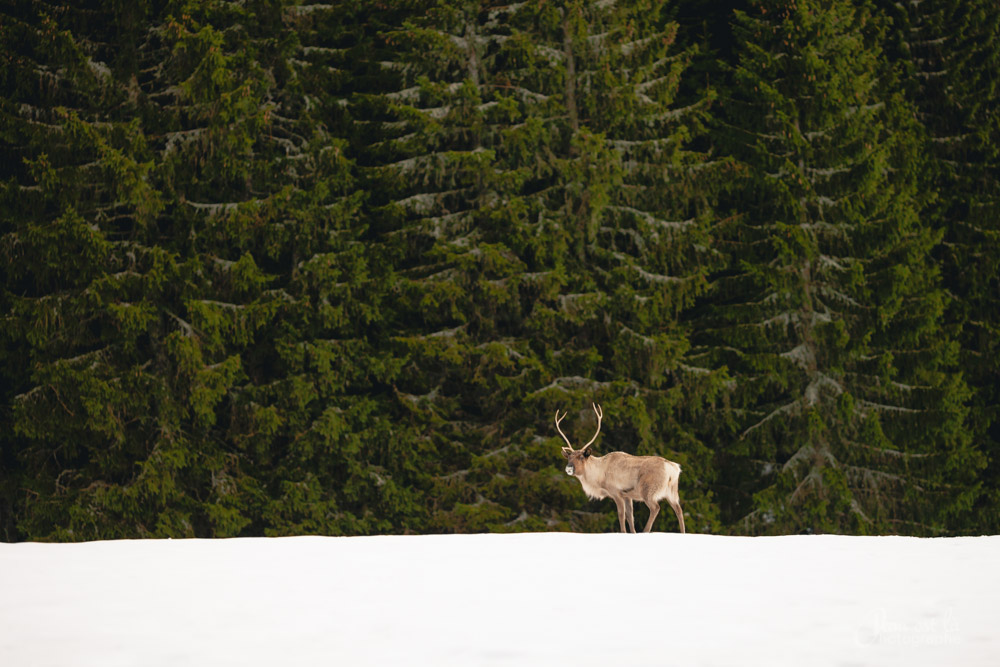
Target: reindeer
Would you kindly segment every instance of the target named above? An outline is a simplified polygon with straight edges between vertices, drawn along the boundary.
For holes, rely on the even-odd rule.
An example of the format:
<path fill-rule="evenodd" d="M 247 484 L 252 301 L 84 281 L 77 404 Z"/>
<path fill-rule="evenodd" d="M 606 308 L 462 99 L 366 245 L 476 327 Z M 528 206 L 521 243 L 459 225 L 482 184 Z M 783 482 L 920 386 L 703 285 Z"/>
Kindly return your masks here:
<path fill-rule="evenodd" d="M 684 519 L 679 499 L 678 484 L 681 469 L 679 464 L 658 456 L 634 456 L 620 451 L 612 452 L 604 456 L 593 456 L 588 449 L 596 439 L 600 431 L 603 414 L 601 407 L 592 403 L 597 419 L 597 430 L 589 442 L 578 450 L 574 450 L 570 441 L 560 428 L 560 423 L 567 413 L 560 417 L 558 409 L 555 418 L 556 429 L 568 445 L 562 448 L 562 453 L 567 460 L 566 473 L 578 478 L 586 494 L 593 499 L 612 498 L 616 504 L 621 531 L 626 532 L 626 518 L 632 533 L 636 533 L 633 514 L 633 500 L 642 500 L 651 511 L 643 532 L 649 532 L 660 510 L 659 501 L 666 499 L 678 519 L 681 533 L 685 532 Z"/>

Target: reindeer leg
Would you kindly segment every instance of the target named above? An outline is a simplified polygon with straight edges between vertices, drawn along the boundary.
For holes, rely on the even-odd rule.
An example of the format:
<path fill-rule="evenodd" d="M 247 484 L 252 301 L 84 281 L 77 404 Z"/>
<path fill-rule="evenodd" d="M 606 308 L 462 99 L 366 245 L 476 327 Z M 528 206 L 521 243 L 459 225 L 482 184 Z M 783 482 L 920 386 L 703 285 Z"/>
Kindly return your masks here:
<path fill-rule="evenodd" d="M 649 517 L 644 529 L 643 533 L 649 533 L 660 510 L 659 503 L 652 501 L 645 501 L 650 511 Z"/>
<path fill-rule="evenodd" d="M 621 531 L 622 533 L 626 532 L 625 515 L 625 502 L 623 498 L 618 496 L 611 496 L 616 504 Z"/>
<path fill-rule="evenodd" d="M 636 533 L 635 527 L 633 511 L 633 502 L 631 498 L 626 498 L 625 501 L 626 515 L 626 519 L 631 533 Z"/>
<path fill-rule="evenodd" d="M 685 524 L 683 514 L 679 500 L 674 501 L 668 500 L 668 501 L 676 516 L 678 520 L 681 533 L 685 533 Z"/>

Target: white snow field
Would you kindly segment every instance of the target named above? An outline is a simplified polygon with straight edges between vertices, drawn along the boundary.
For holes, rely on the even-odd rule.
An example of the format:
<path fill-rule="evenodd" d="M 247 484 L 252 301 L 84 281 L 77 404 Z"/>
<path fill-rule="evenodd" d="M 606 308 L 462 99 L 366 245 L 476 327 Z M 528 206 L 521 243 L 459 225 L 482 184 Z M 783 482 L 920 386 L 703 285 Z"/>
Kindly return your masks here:
<path fill-rule="evenodd" d="M 753 538 L 656 534 L 537 534 L 119 541 L 72 544 L 0 544 L 0 665 L 5 667 L 66 666 L 257 665 L 602 665 L 839 666 L 1000 665 L 1000 537 L 922 539 L 895 537 L 800 536 Z"/>

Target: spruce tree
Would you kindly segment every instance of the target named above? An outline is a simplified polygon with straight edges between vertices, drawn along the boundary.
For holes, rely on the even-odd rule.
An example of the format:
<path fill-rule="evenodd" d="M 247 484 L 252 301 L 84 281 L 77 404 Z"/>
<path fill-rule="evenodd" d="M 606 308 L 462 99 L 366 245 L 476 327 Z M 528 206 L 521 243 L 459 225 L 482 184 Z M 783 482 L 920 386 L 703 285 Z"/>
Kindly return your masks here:
<path fill-rule="evenodd" d="M 557 408 L 577 410 L 582 419 L 568 428 L 588 429 L 591 401 L 605 404 L 607 448 L 681 458 L 691 483 L 689 510 L 706 526 L 715 520 L 708 488 L 710 458 L 687 424 L 719 387 L 719 376 L 688 362 L 686 333 L 678 315 L 705 286 L 704 276 L 714 257 L 705 230 L 710 215 L 700 179 L 706 159 L 685 147 L 702 122 L 706 100 L 683 110 L 672 102 L 688 55 L 671 48 L 676 33 L 661 3 L 635 8 L 535 2 L 512 5 L 436 3 L 386 36 L 401 51 L 387 67 L 400 76 L 396 88 L 371 99 L 386 114 L 376 129 L 390 138 L 373 144 L 373 172 L 387 201 L 371 210 L 377 226 L 396 238 L 402 278 L 396 328 L 409 366 L 397 386 L 427 451 L 439 462 L 432 492 L 435 530 L 518 530 L 576 526 L 612 528 L 614 513 L 588 512 L 579 491 L 559 470 L 561 461 L 551 418 Z"/>
<path fill-rule="evenodd" d="M 985 2 L 881 6 L 841 1 L 755 2 L 728 27 L 728 16 L 684 0 L 592 3 L 579 0 L 361 2 L 152 2 L 56 4 L 18 0 L 0 8 L 0 310 L 0 540 L 140 537 L 618 529 L 612 506 L 590 503 L 563 471 L 553 413 L 569 410 L 563 429 L 583 439 L 595 428 L 591 402 L 604 405 L 604 428 L 594 450 L 663 455 L 682 463 L 681 496 L 691 530 L 773 533 L 804 530 L 954 535 L 996 525 L 996 133 L 996 9 Z M 711 65 L 708 48 L 730 62 L 724 76 Z M 719 99 L 709 85 L 729 81 Z"/>
<path fill-rule="evenodd" d="M 133 120 L 135 89 L 126 69 L 117 76 L 106 63 L 135 36 L 132 30 L 113 31 L 114 13 L 90 6 L 46 8 L 37 3 L 23 3 L 5 17 L 4 39 L 17 60 L 6 72 L 14 86 L 4 105 L 5 148 L 16 157 L 4 185 L 4 302 L 9 308 L 5 332 L 6 368 L 13 387 L 4 446 L 14 449 L 24 501 L 18 516 L 18 533 L 31 538 L 77 539 L 150 534 L 167 525 L 182 534 L 188 510 L 175 482 L 182 459 L 155 417 L 156 405 L 173 404 L 157 363 L 166 354 L 154 344 L 162 324 L 155 301 L 172 299 L 187 272 L 174 250 L 149 243 L 166 202 L 150 181 L 149 147 L 137 121 Z"/>
<path fill-rule="evenodd" d="M 933 195 L 924 215 L 944 234 L 936 253 L 949 299 L 945 320 L 956 331 L 961 347 L 961 369 L 971 389 L 969 425 L 991 459 L 984 479 L 989 491 L 977 508 L 976 529 L 995 531 L 1000 522 L 1000 413 L 998 407 L 1000 380 L 1000 359 L 997 296 L 1000 292 L 1000 228 L 997 223 L 1000 207 L 1000 103 L 996 73 L 1000 67 L 1000 8 L 996 3 L 974 1 L 885 5 L 894 22 L 891 42 L 908 95 L 926 132 L 922 188 Z"/>
<path fill-rule="evenodd" d="M 675 47 L 677 25 L 668 20 L 669 4 L 662 2 L 625 6 L 568 2 L 529 5 L 533 43 L 540 45 L 539 68 L 525 72 L 527 83 L 560 103 L 542 114 L 543 123 L 552 128 L 553 143 L 539 173 L 538 186 L 528 199 L 556 243 L 550 272 L 564 284 L 556 296 L 539 302 L 529 323 L 557 354 L 545 360 L 550 382 L 538 398 L 539 412 L 553 412 L 558 407 L 575 407 L 586 421 L 571 426 L 577 432 L 588 430 L 589 396 L 605 397 L 606 431 L 600 451 L 620 449 L 635 454 L 658 454 L 680 462 L 685 471 L 681 486 L 692 525 L 707 528 L 715 524 L 715 507 L 708 489 L 714 474 L 711 456 L 692 427 L 725 378 L 689 357 L 688 329 L 681 315 L 705 289 L 705 277 L 717 258 L 707 231 L 712 218 L 710 187 L 719 167 L 689 146 L 701 131 L 711 97 L 709 91 L 684 108 L 675 102 L 691 53 Z M 538 70 L 554 63 L 561 76 L 549 80 Z M 604 514 L 608 527 L 614 524 L 613 512 Z"/>
<path fill-rule="evenodd" d="M 728 269 L 717 276 L 699 344 L 735 374 L 732 413 L 737 426 L 732 444 L 723 448 L 724 480 L 735 488 L 725 502 L 733 528 L 758 533 L 817 532 L 941 534 L 960 530 L 980 489 L 976 477 L 984 461 L 965 425 L 967 389 L 955 370 L 957 347 L 942 327 L 946 298 L 931 254 L 939 238 L 921 217 L 914 156 L 918 142 L 912 112 L 896 91 L 879 46 L 883 28 L 866 5 L 798 0 L 794 2 L 757 2 L 734 18 L 738 52 L 721 136 L 744 163 L 745 175 L 733 195 L 737 214 L 722 243 L 733 249 Z"/>
<path fill-rule="evenodd" d="M 367 95 L 382 84 L 378 61 L 386 57 L 378 36 L 389 17 L 372 6 L 345 2 L 288 8 L 284 23 L 296 41 L 282 62 L 288 67 L 284 116 L 299 119 L 289 137 L 304 140 L 290 156 L 286 198 L 265 209 L 272 225 L 282 230 L 277 238 L 259 237 L 259 253 L 273 253 L 279 262 L 271 289 L 280 288 L 285 303 L 258 343 L 259 369 L 242 393 L 242 423 L 233 431 L 267 481 L 258 530 L 266 534 L 362 534 L 426 530 L 424 495 L 427 485 L 421 454 L 409 433 L 399 427 L 406 417 L 394 390 L 404 368 L 391 341 L 392 295 L 399 287 L 393 247 L 361 212 L 370 197 L 354 160 L 365 160 L 366 127 L 354 116 L 367 119 Z M 246 238 L 246 223 L 232 236 Z"/>
<path fill-rule="evenodd" d="M 377 271 L 370 271 L 353 210 L 359 205 L 344 144 L 325 130 L 324 121 L 336 127 L 336 104 L 320 106 L 324 50 L 302 45 L 296 37 L 302 13 L 275 3 L 197 5 L 80 7 L 34 16 L 32 4 L 4 38 L 37 44 L 19 64 L 18 81 L 27 82 L 5 108 L 8 144 L 23 152 L 25 168 L 7 179 L 4 204 L 14 214 L 5 233 L 4 299 L 12 308 L 7 355 L 23 360 L 9 371 L 16 383 L 4 461 L 13 447 L 28 498 L 20 512 L 19 531 L 33 538 L 72 539 L 149 536 L 229 536 L 247 532 L 361 532 L 375 530 L 340 507 L 360 508 L 388 493 L 366 469 L 368 483 L 333 484 L 361 460 L 353 447 L 382 446 L 384 426 L 369 427 L 376 404 L 365 400 L 346 412 L 361 422 L 341 421 L 334 396 L 359 394 L 356 377 L 368 384 L 364 369 L 345 368 L 338 383 L 328 365 L 342 355 L 335 332 L 355 330 L 375 316 Z M 342 342 L 363 363 L 363 340 Z"/>

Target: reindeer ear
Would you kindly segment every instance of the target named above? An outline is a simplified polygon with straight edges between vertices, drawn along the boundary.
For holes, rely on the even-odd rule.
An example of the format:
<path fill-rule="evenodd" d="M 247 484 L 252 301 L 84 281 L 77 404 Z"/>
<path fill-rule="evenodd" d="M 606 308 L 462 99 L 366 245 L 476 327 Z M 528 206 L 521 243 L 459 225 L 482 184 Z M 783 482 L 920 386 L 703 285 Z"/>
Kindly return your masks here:
<path fill-rule="evenodd" d="M 564 458 L 568 459 L 573 451 L 571 448 L 567 447 L 562 447 L 562 453 L 564 457 Z"/>
<path fill-rule="evenodd" d="M 586 458 L 590 456 L 591 455 L 591 451 L 589 447 L 585 450 L 584 451 L 583 456 Z"/>

